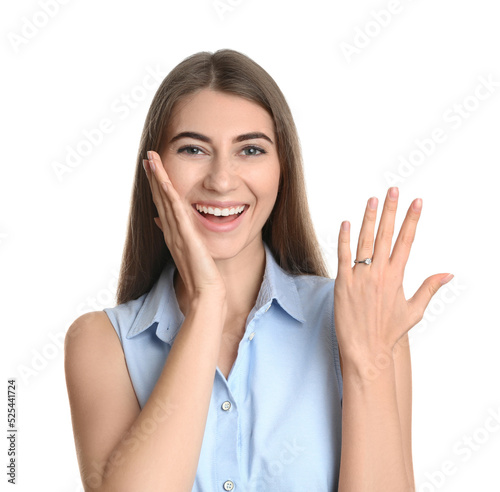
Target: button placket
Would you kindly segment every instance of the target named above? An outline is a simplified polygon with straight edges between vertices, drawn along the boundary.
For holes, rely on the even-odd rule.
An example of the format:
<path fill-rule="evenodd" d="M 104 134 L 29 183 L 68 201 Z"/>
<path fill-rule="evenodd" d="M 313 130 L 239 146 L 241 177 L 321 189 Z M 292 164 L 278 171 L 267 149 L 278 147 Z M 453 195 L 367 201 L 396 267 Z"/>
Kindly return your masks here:
<path fill-rule="evenodd" d="M 231 377 L 229 382 L 221 378 L 217 378 L 214 388 L 215 392 L 212 396 L 217 402 L 215 446 L 214 453 L 215 478 L 217 485 L 217 490 L 227 490 L 231 491 L 235 490 L 240 478 L 239 471 L 240 473 L 238 442 L 238 409 L 237 396 L 231 388 Z M 236 370 L 232 377 L 233 385 L 238 386 L 238 374 Z"/>
<path fill-rule="evenodd" d="M 247 327 L 247 332 L 255 323 L 259 322 L 259 318 L 265 313 L 269 310 L 272 304 L 272 300 L 265 309 L 261 308 L 256 314 Z M 253 331 L 248 335 L 247 339 L 250 341 L 254 340 L 255 335 L 255 331 Z"/>

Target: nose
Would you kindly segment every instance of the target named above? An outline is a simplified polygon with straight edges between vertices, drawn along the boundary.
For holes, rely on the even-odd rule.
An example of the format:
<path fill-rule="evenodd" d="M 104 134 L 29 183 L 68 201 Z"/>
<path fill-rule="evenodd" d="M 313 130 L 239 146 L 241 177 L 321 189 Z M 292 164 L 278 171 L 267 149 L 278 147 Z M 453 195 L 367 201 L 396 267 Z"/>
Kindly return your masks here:
<path fill-rule="evenodd" d="M 203 182 L 204 188 L 222 195 L 227 194 L 237 188 L 239 181 L 237 167 L 237 163 L 233 162 L 229 156 L 225 156 L 217 155 L 212 159 L 206 175 Z"/>

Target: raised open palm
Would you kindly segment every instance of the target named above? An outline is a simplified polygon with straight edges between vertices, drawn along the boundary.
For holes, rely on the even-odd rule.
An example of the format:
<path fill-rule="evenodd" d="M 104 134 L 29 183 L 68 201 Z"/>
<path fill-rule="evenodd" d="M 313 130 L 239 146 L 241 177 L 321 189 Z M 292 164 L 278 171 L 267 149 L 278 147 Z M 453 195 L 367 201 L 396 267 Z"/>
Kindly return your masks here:
<path fill-rule="evenodd" d="M 356 359 L 382 352 L 392 351 L 397 341 L 422 319 L 425 310 L 432 297 L 442 285 L 452 279 L 453 275 L 445 273 L 436 274 L 425 279 L 415 294 L 407 300 L 403 290 L 403 280 L 405 267 L 410 253 L 422 207 L 422 199 L 415 199 L 410 205 L 391 254 L 391 248 L 399 193 L 397 187 L 389 188 L 385 201 L 376 238 L 374 236 L 378 200 L 374 197 L 368 201 L 357 246 L 356 259 L 360 261 L 371 257 L 371 262 L 352 265 L 350 246 L 350 225 L 347 220 L 342 223 L 339 235 L 338 250 L 338 273 L 334 288 L 334 312 L 336 332 L 343 358 L 351 358 Z"/>

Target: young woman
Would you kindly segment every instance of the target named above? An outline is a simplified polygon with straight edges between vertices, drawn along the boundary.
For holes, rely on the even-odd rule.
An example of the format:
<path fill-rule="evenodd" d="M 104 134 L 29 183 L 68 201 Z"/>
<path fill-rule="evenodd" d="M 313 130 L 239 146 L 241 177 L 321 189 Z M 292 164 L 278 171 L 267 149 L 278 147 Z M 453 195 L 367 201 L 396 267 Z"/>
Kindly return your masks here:
<path fill-rule="evenodd" d="M 276 83 L 262 68 L 246 56 L 230 49 L 191 55 L 171 71 L 155 94 L 145 123 L 138 158 L 116 307 L 82 315 L 71 325 L 66 336 L 65 369 L 79 464 L 85 491 L 301 491 L 414 491 L 411 448 L 411 372 L 407 331 L 420 320 L 431 297 L 453 275 L 437 274 L 426 279 L 413 297 L 406 301 L 402 286 L 404 271 L 423 201 L 412 201 L 391 255 L 398 188 L 388 190 L 376 237 L 377 198 L 368 201 L 358 242 L 355 265 L 351 261 L 349 221 L 340 224 L 337 280 L 328 277 L 309 214 L 298 138 L 290 110 Z"/>

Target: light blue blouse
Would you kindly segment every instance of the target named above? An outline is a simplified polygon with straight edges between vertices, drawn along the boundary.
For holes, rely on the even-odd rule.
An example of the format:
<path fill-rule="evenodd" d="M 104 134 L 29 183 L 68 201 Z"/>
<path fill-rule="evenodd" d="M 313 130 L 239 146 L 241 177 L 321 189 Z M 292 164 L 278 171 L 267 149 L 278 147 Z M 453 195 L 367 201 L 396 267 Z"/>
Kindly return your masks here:
<path fill-rule="evenodd" d="M 265 244 L 266 256 L 265 273 L 255 305 L 247 318 L 245 332 L 239 344 L 238 354 L 227 380 L 218 368 L 215 372 L 211 399 L 193 492 L 217 492 L 227 490 L 251 492 L 330 492 L 338 490 L 341 444 L 342 379 L 333 316 L 333 279 L 307 275 L 292 276 L 279 267 L 269 248 Z M 104 309 L 120 338 L 131 380 L 141 408 L 145 404 L 157 381 L 184 317 L 179 307 L 173 284 L 174 264 L 166 266 L 151 291 L 136 299 L 112 308 Z"/>

